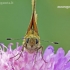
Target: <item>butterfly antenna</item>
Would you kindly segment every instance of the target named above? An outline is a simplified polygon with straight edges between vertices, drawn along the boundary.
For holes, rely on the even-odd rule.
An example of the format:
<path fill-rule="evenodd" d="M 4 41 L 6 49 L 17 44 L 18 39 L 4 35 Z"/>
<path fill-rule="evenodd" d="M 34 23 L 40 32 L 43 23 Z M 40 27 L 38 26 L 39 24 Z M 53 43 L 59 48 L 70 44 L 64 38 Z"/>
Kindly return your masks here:
<path fill-rule="evenodd" d="M 41 40 L 41 41 L 50 43 L 55 44 L 60 44 L 57 42 L 52 42 L 44 40 Z"/>
<path fill-rule="evenodd" d="M 5 39 L 8 40 L 20 40 L 25 38 L 16 38 L 18 39 L 10 38 Z"/>

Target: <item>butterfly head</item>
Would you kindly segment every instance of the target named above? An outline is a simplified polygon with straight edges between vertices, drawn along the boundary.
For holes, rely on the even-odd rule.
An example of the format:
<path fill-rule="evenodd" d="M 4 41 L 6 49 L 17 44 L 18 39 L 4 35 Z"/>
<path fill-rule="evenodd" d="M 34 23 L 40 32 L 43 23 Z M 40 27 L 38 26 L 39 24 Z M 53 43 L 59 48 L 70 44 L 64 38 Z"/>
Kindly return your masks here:
<path fill-rule="evenodd" d="M 34 30 L 34 32 L 33 34 L 31 29 L 25 37 L 23 43 L 24 44 L 26 49 L 28 50 L 26 51 L 32 52 L 36 51 L 38 48 L 39 46 L 40 48 L 40 38 Z"/>

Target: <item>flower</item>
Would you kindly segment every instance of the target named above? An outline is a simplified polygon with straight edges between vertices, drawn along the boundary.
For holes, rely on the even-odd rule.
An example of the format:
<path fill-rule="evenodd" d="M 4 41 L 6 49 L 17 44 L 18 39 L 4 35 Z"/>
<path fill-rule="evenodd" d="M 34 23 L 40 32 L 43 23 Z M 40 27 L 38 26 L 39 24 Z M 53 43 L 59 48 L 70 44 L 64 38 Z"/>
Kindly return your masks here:
<path fill-rule="evenodd" d="M 17 46 L 14 50 L 10 47 L 14 44 L 10 43 L 7 48 L 3 43 L 0 43 L 0 48 L 1 46 L 0 51 L 0 70 L 70 70 L 70 49 L 66 55 L 65 54 L 64 50 L 61 48 L 58 49 L 55 55 L 54 50 L 55 49 L 51 46 L 48 46 L 45 51 L 43 55 L 42 55 L 40 51 L 39 52 L 29 53 L 26 51 L 20 51 L 22 50 L 22 46 L 19 46 L 17 42 Z"/>

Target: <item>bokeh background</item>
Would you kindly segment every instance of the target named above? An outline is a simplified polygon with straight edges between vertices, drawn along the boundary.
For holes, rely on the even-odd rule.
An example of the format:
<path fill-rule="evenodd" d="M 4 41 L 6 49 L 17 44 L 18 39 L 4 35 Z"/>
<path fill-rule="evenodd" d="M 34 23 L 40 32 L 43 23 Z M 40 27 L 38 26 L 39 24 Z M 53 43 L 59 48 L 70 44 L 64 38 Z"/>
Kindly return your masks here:
<path fill-rule="evenodd" d="M 70 9 L 60 9 L 56 7 L 59 6 L 70 6 L 70 0 L 36 0 L 36 8 L 38 16 L 38 20 L 37 22 L 39 34 L 41 39 L 44 40 L 55 41 L 60 42 L 58 43 L 60 44 L 56 45 L 49 43 L 41 41 L 41 45 L 43 45 L 44 49 L 49 45 L 50 45 L 54 46 L 55 50 L 55 51 L 60 47 L 61 47 L 67 52 L 70 48 Z M 7 47 L 9 43 L 13 43 L 15 44 L 11 47 L 14 48 L 16 47 L 16 42 L 20 42 L 19 43 L 21 46 L 23 41 L 21 38 L 21 40 L 17 40 L 7 41 L 6 38 L 20 38 L 24 37 L 29 24 L 31 18 L 32 10 L 31 0 L 4 0 L 0 0 L 0 2 L 11 2 L 11 1 L 14 3 L 12 4 L 5 4 L 1 5 L 0 3 L 0 42 L 5 44 Z"/>

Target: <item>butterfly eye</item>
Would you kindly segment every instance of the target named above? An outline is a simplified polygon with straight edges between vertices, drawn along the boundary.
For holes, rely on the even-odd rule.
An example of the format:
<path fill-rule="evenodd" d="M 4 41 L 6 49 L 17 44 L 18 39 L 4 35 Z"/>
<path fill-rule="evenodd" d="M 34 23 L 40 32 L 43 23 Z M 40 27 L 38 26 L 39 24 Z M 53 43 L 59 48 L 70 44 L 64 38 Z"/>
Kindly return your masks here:
<path fill-rule="evenodd" d="M 36 39 L 36 44 L 38 44 L 38 39 Z"/>
<path fill-rule="evenodd" d="M 27 38 L 26 43 L 28 43 L 29 42 L 29 38 Z"/>

